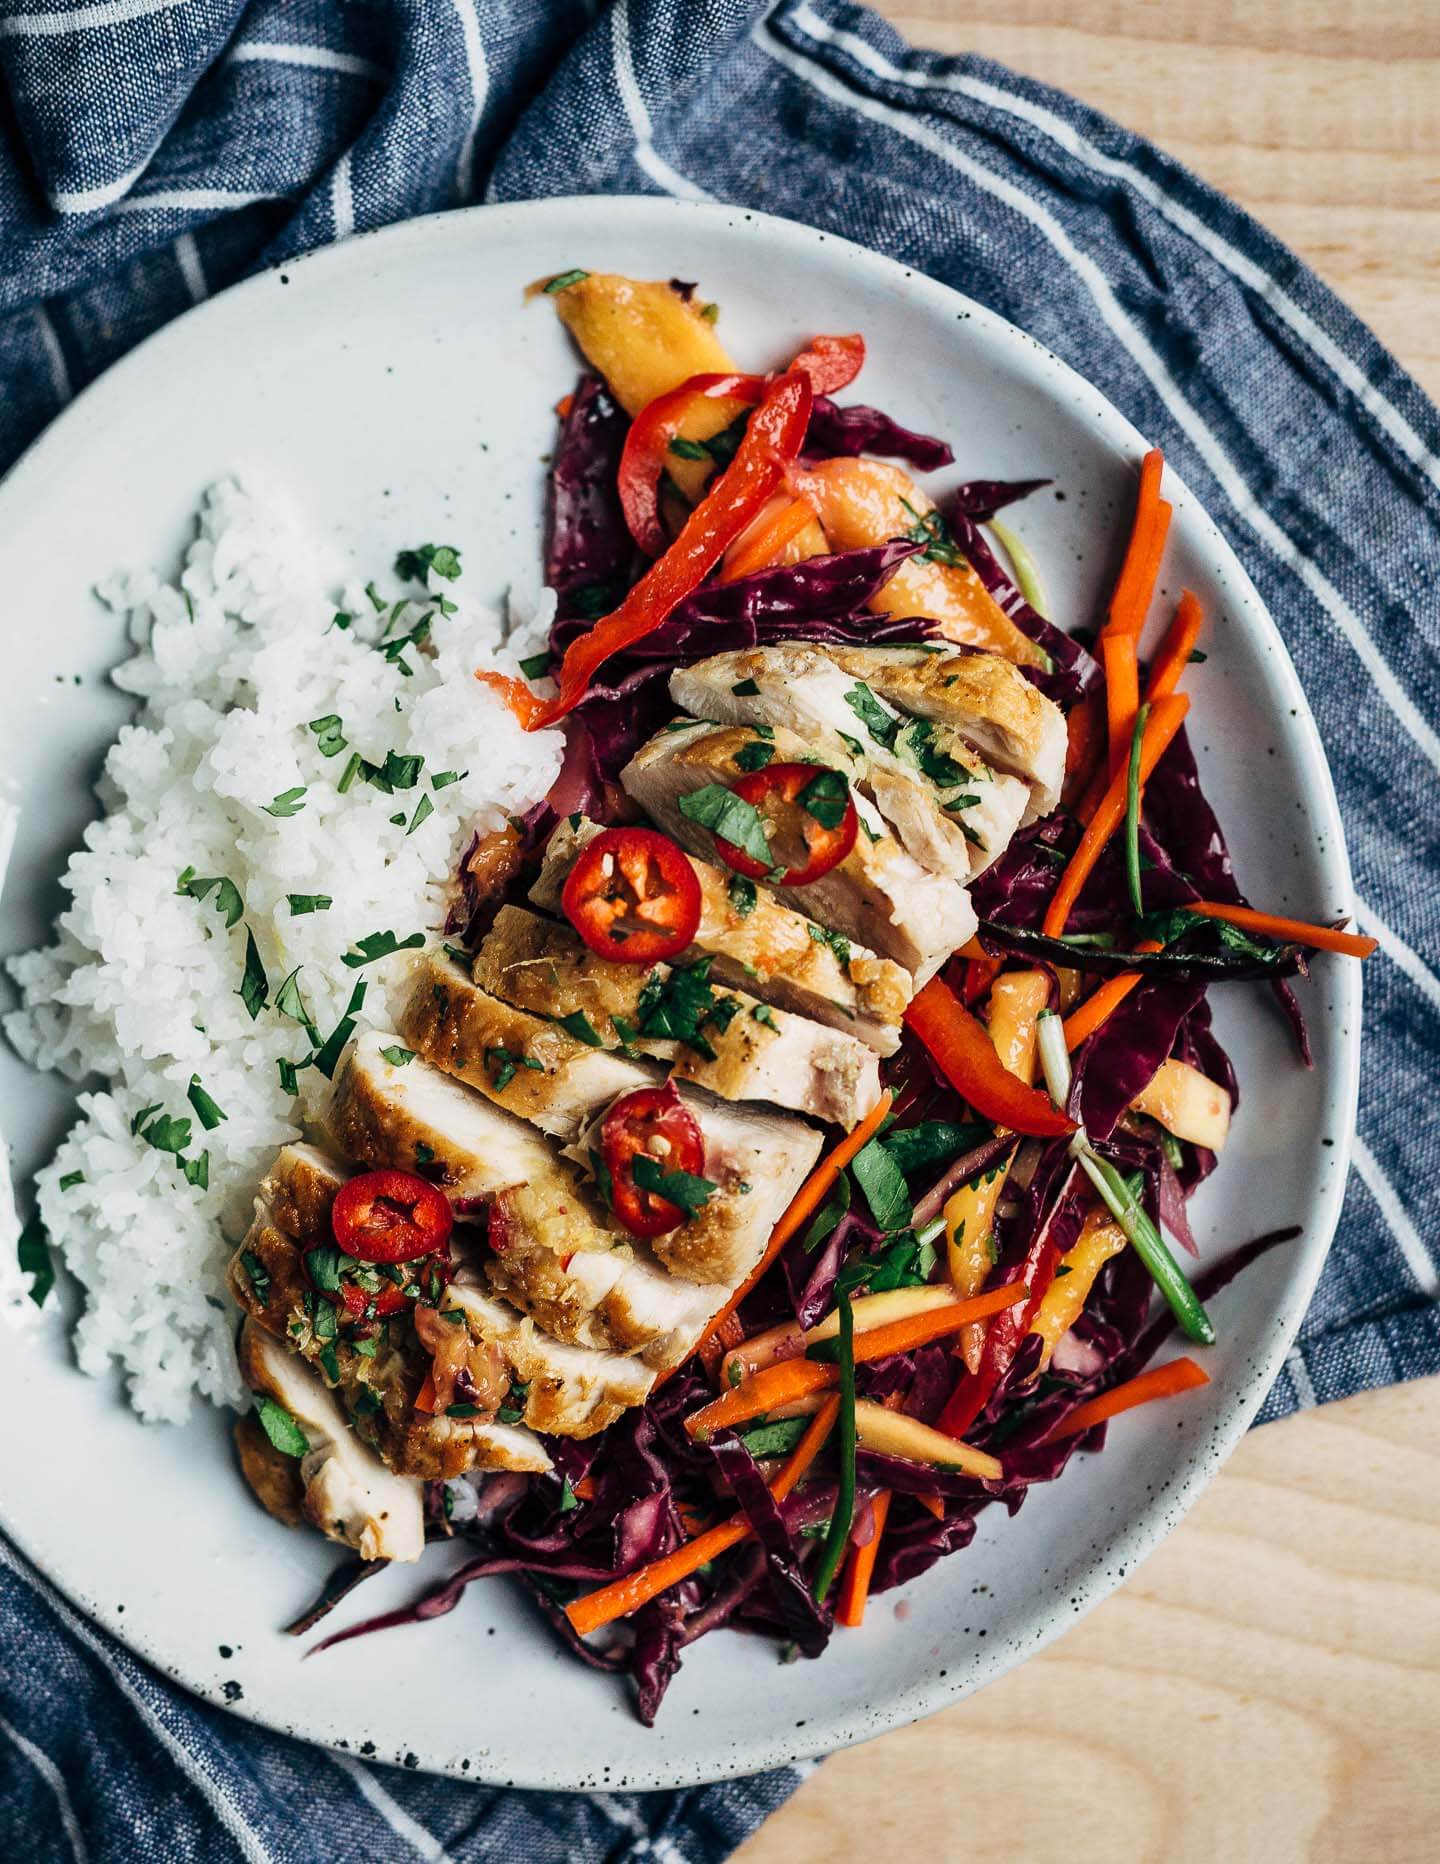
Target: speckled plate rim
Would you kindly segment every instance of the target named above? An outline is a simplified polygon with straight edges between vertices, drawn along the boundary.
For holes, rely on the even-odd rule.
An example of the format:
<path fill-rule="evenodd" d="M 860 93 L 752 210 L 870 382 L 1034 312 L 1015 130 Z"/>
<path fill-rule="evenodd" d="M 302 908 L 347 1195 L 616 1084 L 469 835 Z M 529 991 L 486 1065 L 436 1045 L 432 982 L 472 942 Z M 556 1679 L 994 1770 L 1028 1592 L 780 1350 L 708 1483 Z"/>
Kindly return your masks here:
<path fill-rule="evenodd" d="M 473 1781 L 552 1790 L 660 1790 L 731 1778 L 833 1751 L 925 1717 L 998 1677 L 1052 1641 L 1112 1593 L 1183 1517 L 1250 1425 L 1294 1340 L 1334 1235 L 1348 1173 L 1359 1081 L 1359 966 L 1346 965 L 1332 981 L 1332 1017 L 1340 1026 L 1339 1065 L 1328 1080 L 1323 1119 L 1335 1139 L 1328 1170 L 1303 1214 L 1304 1227 L 1264 1349 L 1250 1359 L 1243 1379 L 1203 1445 L 1188 1445 L 1173 1476 L 1126 1525 L 1093 1544 L 1048 1594 L 1015 1614 L 1004 1637 L 954 1671 L 932 1670 L 873 1702 L 863 1717 L 817 1713 L 805 1720 L 803 1738 L 758 1726 L 752 1738 L 687 1765 L 672 1754 L 654 1767 L 629 1764 L 623 1778 L 570 1771 L 538 1751 L 527 1766 L 476 1764 L 473 1747 L 403 1757 L 407 1764 Z M 1107 448 L 1133 456 L 1146 442 L 1097 389 L 1035 339 L 961 293 L 860 246 L 793 221 L 721 205 L 647 196 L 576 196 L 430 216 L 354 238 L 286 263 L 289 274 L 355 267 L 380 241 L 398 266 L 414 248 L 476 229 L 505 231 L 586 213 L 588 237 L 659 227 L 676 215 L 722 238 L 739 230 L 794 245 L 824 245 L 834 264 L 885 282 L 947 317 L 963 315 L 990 338 L 1011 348 L 1038 386 L 1092 416 Z M 1213 521 L 1171 468 L 1167 469 L 1167 495 L 1198 531 L 1233 600 L 1236 624 L 1261 648 L 1282 688 L 1290 718 L 1273 721 L 1302 766 L 1306 802 L 1325 845 L 1316 858 L 1329 899 L 1353 906 L 1351 874 L 1333 784 L 1314 720 L 1284 643 L 1253 584 Z M 197 307 L 144 342 L 84 391 L 0 482 L 0 523 L 17 494 L 45 482 L 92 424 L 101 426 L 129 392 L 131 380 L 157 365 L 174 330 L 270 287 L 264 273 Z M 354 1732 L 338 1720 L 298 1725 L 251 1697 L 235 1704 L 213 1676 L 175 1666 L 173 1653 L 137 1633 L 109 1604 L 73 1578 L 59 1582 L 66 1596 L 122 1643 L 204 1699 L 262 1725 L 341 1749 L 355 1749 Z M 41 1556 L 10 1523 L 0 1496 L 0 1523 L 24 1553 Z M 817 1699 L 824 1699 L 824 1660 L 814 1669 Z M 402 1754 L 373 1755 L 399 1763 Z"/>

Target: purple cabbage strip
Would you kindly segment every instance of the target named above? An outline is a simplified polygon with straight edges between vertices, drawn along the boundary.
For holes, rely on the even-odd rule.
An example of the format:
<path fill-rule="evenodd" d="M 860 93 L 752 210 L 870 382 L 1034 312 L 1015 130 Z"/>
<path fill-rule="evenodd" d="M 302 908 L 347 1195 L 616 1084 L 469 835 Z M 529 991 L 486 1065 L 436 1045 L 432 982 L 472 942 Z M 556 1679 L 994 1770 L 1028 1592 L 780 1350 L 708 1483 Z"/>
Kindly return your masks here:
<path fill-rule="evenodd" d="M 1170 1057 L 1180 1025 L 1202 999 L 1204 985 L 1144 982 L 1129 994 L 1076 1056 L 1069 1107 L 1071 1117 L 1080 1120 L 1095 1143 L 1106 1140 L 1133 1099 L 1150 1083 L 1161 1063 Z"/>
<path fill-rule="evenodd" d="M 579 382 L 562 425 L 549 476 L 543 563 L 544 582 L 557 593 L 559 609 L 550 644 L 557 656 L 594 615 L 614 606 L 633 581 L 638 556 L 624 519 L 618 492 L 618 465 L 630 422 L 598 378 L 586 375 Z"/>
<path fill-rule="evenodd" d="M 1002 509 L 1053 483 L 1048 477 L 1019 481 L 975 480 L 964 483 L 951 494 L 956 509 L 978 524 L 987 523 Z"/>
<path fill-rule="evenodd" d="M 1047 652 L 1053 664 L 1053 672 L 1031 667 L 1022 669 L 1028 679 L 1059 705 L 1068 709 L 1082 698 L 1100 679 L 1099 667 L 1086 648 L 1038 613 L 1004 572 L 990 548 L 977 521 L 952 498 L 947 515 L 952 534 L 989 593 L 1018 629 Z"/>
<path fill-rule="evenodd" d="M 882 411 L 859 403 L 841 408 L 828 397 L 815 398 L 804 449 L 806 457 L 856 457 L 866 452 L 901 459 L 921 472 L 934 471 L 953 463 L 953 451 L 944 440 L 905 429 Z"/>
<path fill-rule="evenodd" d="M 833 1623 L 832 1614 L 817 1603 L 803 1570 L 800 1550 L 760 1469 L 747 1446 L 731 1434 L 710 1445 L 713 1459 L 766 1555 L 771 1588 L 790 1637 L 805 1657 L 819 1656 L 828 1643 Z"/>

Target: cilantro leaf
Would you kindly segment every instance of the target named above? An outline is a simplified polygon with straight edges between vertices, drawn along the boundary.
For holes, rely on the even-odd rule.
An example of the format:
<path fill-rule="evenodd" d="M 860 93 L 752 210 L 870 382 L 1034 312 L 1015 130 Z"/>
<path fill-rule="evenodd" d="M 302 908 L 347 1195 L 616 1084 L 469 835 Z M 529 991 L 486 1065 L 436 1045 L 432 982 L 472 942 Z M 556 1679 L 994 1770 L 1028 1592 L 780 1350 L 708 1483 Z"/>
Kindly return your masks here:
<path fill-rule="evenodd" d="M 187 1091 L 187 1098 L 205 1130 L 212 1130 L 228 1117 L 203 1087 L 197 1074 L 192 1074 Z"/>
<path fill-rule="evenodd" d="M 589 278 L 588 270 L 576 268 L 558 275 L 547 282 L 542 289 L 546 295 L 553 295 Z"/>
<path fill-rule="evenodd" d="M 797 802 L 825 829 L 837 829 L 843 820 L 850 804 L 849 781 L 842 772 L 822 767 L 798 794 Z"/>
<path fill-rule="evenodd" d="M 797 1417 L 764 1423 L 739 1433 L 739 1439 L 755 1458 L 760 1458 L 787 1455 L 795 1449 L 809 1424 L 809 1418 Z"/>
<path fill-rule="evenodd" d="M 42 1306 L 54 1286 L 56 1273 L 49 1249 L 48 1233 L 40 1219 L 36 1215 L 25 1225 L 17 1241 L 17 1258 L 21 1273 L 32 1277 L 28 1295 L 37 1307 Z"/>
<path fill-rule="evenodd" d="M 877 1226 L 884 1231 L 896 1230 L 908 1225 L 911 1219 L 911 1203 L 904 1175 L 899 1165 L 880 1140 L 872 1139 L 856 1156 L 851 1166 L 854 1177 L 864 1194 Z"/>
<path fill-rule="evenodd" d="M 712 783 L 679 798 L 678 807 L 681 815 L 707 829 L 717 838 L 728 842 L 768 868 L 774 863 L 759 811 L 723 785 Z"/>
<path fill-rule="evenodd" d="M 214 908 L 224 918 L 227 929 L 232 928 L 244 914 L 244 901 L 235 883 L 227 877 L 196 877 L 194 867 L 187 867 L 177 878 L 176 894 L 204 901 L 211 891 L 215 891 Z"/>
<path fill-rule="evenodd" d="M 343 722 L 340 715 L 332 713 L 309 721 L 307 729 L 317 737 L 317 748 L 325 758 L 333 757 L 346 748 L 346 741 L 343 735 Z"/>
<path fill-rule="evenodd" d="M 956 1124 L 944 1121 L 922 1121 L 913 1126 L 887 1131 L 881 1143 L 903 1173 L 909 1176 L 928 1166 L 950 1162 L 979 1145 L 991 1135 L 992 1128 L 982 1123 Z"/>
<path fill-rule="evenodd" d="M 332 896 L 321 894 L 297 894 L 291 893 L 286 896 L 292 916 L 301 916 L 327 910 L 334 904 Z"/>
<path fill-rule="evenodd" d="M 642 1152 L 633 1155 L 630 1168 L 634 1183 L 640 1189 L 663 1198 L 680 1208 L 688 1219 L 704 1206 L 719 1187 L 716 1183 L 705 1178 L 680 1170 L 667 1171 L 659 1161 Z"/>
<path fill-rule="evenodd" d="M 398 1045 L 384 1046 L 379 1051 L 383 1058 L 392 1066 L 404 1066 L 416 1058 L 416 1051 Z"/>
<path fill-rule="evenodd" d="M 755 909 L 758 897 L 755 882 L 746 876 L 733 874 L 728 884 L 728 895 L 732 908 L 742 918 L 749 916 Z"/>
<path fill-rule="evenodd" d="M 865 682 L 858 681 L 844 695 L 844 699 L 864 725 L 872 740 L 887 749 L 893 746 L 901 722 L 885 708 Z"/>
<path fill-rule="evenodd" d="M 565 1029 L 571 1036 L 592 1047 L 604 1047 L 603 1040 L 594 1027 L 587 1014 L 581 1009 L 569 1014 L 555 1019 L 559 1026 Z"/>
<path fill-rule="evenodd" d="M 384 930 L 367 935 L 356 941 L 357 951 L 342 954 L 342 964 L 354 969 L 405 950 L 420 948 L 424 943 L 424 934 L 418 932 L 401 941 L 393 931 Z"/>
<path fill-rule="evenodd" d="M 399 551 L 394 562 L 394 573 L 403 581 L 414 581 L 424 584 L 430 572 L 446 580 L 454 580 L 461 575 L 460 554 L 456 548 L 446 545 L 425 544 L 413 549 Z"/>
<path fill-rule="evenodd" d="M 257 1019 L 269 997 L 269 983 L 252 931 L 246 926 L 246 948 L 242 984 L 238 992 L 246 1009 L 252 1020 Z"/>
<path fill-rule="evenodd" d="M 765 769 L 775 757 L 773 745 L 758 740 L 742 746 L 732 760 L 736 767 L 743 771 L 750 773 Z"/>
<path fill-rule="evenodd" d="M 262 806 L 266 814 L 277 818 L 287 818 L 299 813 L 304 807 L 304 799 L 307 793 L 306 786 L 299 786 L 281 793 L 275 797 L 271 803 Z"/>
<path fill-rule="evenodd" d="M 298 1459 L 308 1454 L 310 1446 L 307 1437 L 291 1414 L 270 1397 L 261 1399 L 256 1408 L 256 1416 L 269 1441 L 276 1450 L 287 1456 Z"/>

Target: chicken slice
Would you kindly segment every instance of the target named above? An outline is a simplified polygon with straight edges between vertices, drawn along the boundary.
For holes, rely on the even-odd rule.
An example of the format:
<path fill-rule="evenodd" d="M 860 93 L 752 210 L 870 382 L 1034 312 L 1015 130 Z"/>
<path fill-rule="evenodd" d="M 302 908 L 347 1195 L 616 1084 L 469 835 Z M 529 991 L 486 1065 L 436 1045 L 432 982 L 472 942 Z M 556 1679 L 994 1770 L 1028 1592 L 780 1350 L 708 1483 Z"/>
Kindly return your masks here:
<path fill-rule="evenodd" d="M 694 717 L 722 722 L 788 728 L 837 768 L 847 771 L 876 804 L 906 850 L 926 868 L 965 881 L 979 874 L 999 856 L 1018 827 L 1029 801 L 1028 788 L 1014 777 L 996 775 L 969 749 L 959 758 L 934 743 L 930 721 L 908 720 L 840 666 L 824 647 L 799 641 L 724 653 L 675 671 L 669 682 L 672 698 Z"/>
<path fill-rule="evenodd" d="M 1049 814 L 1058 804 L 1065 766 L 1067 730 L 1064 714 L 1010 662 L 994 654 L 934 652 L 923 648 L 838 646 L 829 650 L 836 664 L 884 700 L 916 718 L 951 728 L 965 744 L 971 745 L 994 770 L 1016 776 L 1030 788 L 1030 802 L 1023 819 L 1028 822 Z"/>
<path fill-rule="evenodd" d="M 609 1047 L 627 1047 L 667 1063 L 675 1078 L 693 1082 L 728 1100 L 760 1100 L 851 1128 L 864 1118 L 880 1096 L 877 1056 L 854 1037 L 761 1003 L 746 991 L 718 992 L 708 979 L 714 960 L 707 955 L 690 965 L 650 967 L 619 962 L 596 955 L 570 926 L 509 904 L 500 911 L 475 960 L 473 981 L 501 1000 L 544 1017 L 585 1019 Z"/>
<path fill-rule="evenodd" d="M 825 875 L 801 888 L 775 890 L 779 899 L 810 915 L 844 939 L 856 939 L 900 963 L 921 983 L 976 932 L 976 919 L 967 892 L 957 880 L 925 870 L 894 839 L 868 799 L 852 792 L 862 825 L 851 853 Z M 714 834 L 682 813 L 680 802 L 711 785 L 730 787 L 746 772 L 742 754 L 754 735 L 740 726 L 716 728 L 703 721 L 688 729 L 663 731 L 641 748 L 621 773 L 622 786 L 663 828 L 692 853 L 708 858 L 716 852 Z M 803 738 L 776 727 L 772 746 L 776 762 L 814 761 Z"/>
<path fill-rule="evenodd" d="M 702 914 L 694 943 L 677 961 L 690 964 L 706 954 L 714 958 L 711 975 L 716 983 L 747 990 L 762 1000 L 831 1027 L 844 1029 L 883 1056 L 898 1048 L 901 1022 L 912 993 L 912 980 L 902 967 L 853 941 L 843 959 L 814 922 L 776 900 L 767 890 L 743 885 L 736 891 L 730 871 L 691 855 L 690 862 L 701 888 Z M 548 842 L 541 872 L 529 896 L 543 910 L 559 914 L 564 883 L 582 849 L 603 829 L 582 816 L 560 823 Z"/>
<path fill-rule="evenodd" d="M 329 1537 L 353 1548 L 365 1559 L 417 1561 L 424 1549 L 422 1483 L 415 1478 L 394 1474 L 354 1433 L 322 1377 L 272 1334 L 248 1319 L 242 1327 L 238 1350 L 241 1373 L 253 1390 L 285 1410 L 309 1445 L 299 1462 L 304 1517 Z"/>
<path fill-rule="evenodd" d="M 500 1103 L 510 1105 L 513 1086 L 524 1076 L 526 1117 L 559 1136 L 580 1142 L 577 1155 L 587 1160 L 594 1136 L 584 1131 L 620 1096 L 661 1081 L 659 1068 L 588 1047 L 553 1024 L 501 1003 L 472 983 L 449 958 L 431 953 L 418 963 L 411 997 L 400 1019 L 405 1040 L 433 1063 Z M 757 1260 L 772 1227 L 819 1152 L 820 1133 L 796 1119 L 752 1107 L 729 1104 L 687 1085 L 681 1094 L 700 1127 L 705 1144 L 704 1175 L 718 1187 L 705 1205 L 677 1230 L 655 1240 L 654 1253 L 671 1272 L 694 1282 L 737 1284 Z M 513 1082 L 495 1073 L 494 1056 L 500 1046 L 510 1055 L 540 1060 L 539 1071 L 518 1064 Z M 594 1063 L 612 1064 L 602 1072 Z"/>
<path fill-rule="evenodd" d="M 637 1354 L 658 1370 L 677 1365 L 732 1290 L 726 1285 L 697 1285 L 672 1277 L 643 1245 L 617 1231 L 571 1165 L 535 1130 L 417 1057 L 398 1066 L 382 1052 L 394 1039 L 370 1031 L 353 1044 L 338 1074 L 325 1124 L 339 1148 L 369 1167 L 410 1169 L 421 1159 L 425 1175 L 446 1191 L 463 1215 L 488 1205 L 490 1250 L 482 1263 L 488 1285 L 564 1343 Z"/>
<path fill-rule="evenodd" d="M 458 1475 L 472 1468 L 540 1472 L 552 1467 L 548 1453 L 533 1433 L 484 1418 L 463 1421 L 416 1412 L 413 1403 L 429 1368 L 429 1358 L 416 1339 L 412 1321 L 402 1314 L 379 1327 L 373 1357 L 356 1352 L 339 1336 L 330 1339 L 317 1332 L 318 1301 L 304 1262 L 305 1251 L 333 1242 L 329 1208 L 346 1175 L 326 1154 L 307 1144 L 283 1147 L 262 1185 L 254 1222 L 228 1268 L 231 1291 L 252 1322 L 286 1343 L 309 1364 L 321 1369 L 359 1434 L 396 1472 L 431 1479 Z"/>
<path fill-rule="evenodd" d="M 441 953 L 429 953 L 417 965 L 410 994 L 398 1022 L 404 1040 L 442 1070 L 475 1088 L 491 1101 L 564 1141 L 573 1141 L 595 1106 L 660 1079 L 657 1071 L 593 1044 L 479 989 L 460 966 Z"/>

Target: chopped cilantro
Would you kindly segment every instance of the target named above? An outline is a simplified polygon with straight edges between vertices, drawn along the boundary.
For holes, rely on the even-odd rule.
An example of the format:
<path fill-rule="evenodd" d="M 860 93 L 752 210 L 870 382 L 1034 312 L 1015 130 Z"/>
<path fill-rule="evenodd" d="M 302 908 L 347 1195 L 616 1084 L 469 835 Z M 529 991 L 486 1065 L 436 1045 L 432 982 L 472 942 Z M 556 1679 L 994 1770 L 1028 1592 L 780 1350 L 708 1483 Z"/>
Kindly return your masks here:
<path fill-rule="evenodd" d="M 355 986 L 343 1017 L 331 1034 L 309 1060 L 328 1079 L 333 1078 L 334 1069 L 355 1028 L 355 1015 L 363 1005 L 366 987 L 362 980 Z"/>
<path fill-rule="evenodd" d="M 548 648 L 533 655 L 521 659 L 519 663 L 522 674 L 528 679 L 535 680 L 547 675 L 551 664 L 551 655 Z"/>
<path fill-rule="evenodd" d="M 750 915 L 754 910 L 757 903 L 757 889 L 754 881 L 746 876 L 733 874 L 728 884 L 728 895 L 732 908 L 742 918 Z"/>
<path fill-rule="evenodd" d="M 17 1256 L 20 1272 L 30 1276 L 29 1297 L 36 1306 L 42 1306 L 54 1286 L 55 1271 L 48 1245 L 48 1233 L 38 1217 L 32 1217 L 22 1230 L 17 1240 Z"/>
<path fill-rule="evenodd" d="M 85 1181 L 83 1172 L 75 1171 L 64 1175 L 58 1180 L 57 1187 L 59 1191 L 64 1192 Z"/>
<path fill-rule="evenodd" d="M 844 935 L 826 927 L 822 927 L 813 922 L 807 922 L 807 930 L 813 942 L 829 946 L 842 967 L 848 966 L 851 960 L 852 952 L 851 942 Z"/>
<path fill-rule="evenodd" d="M 578 1505 L 578 1498 L 568 1476 L 562 1479 L 562 1487 L 558 1507 L 559 1512 L 566 1513 L 574 1510 Z"/>
<path fill-rule="evenodd" d="M 305 1253 L 304 1259 L 307 1275 L 316 1288 L 327 1294 L 337 1293 L 341 1289 L 340 1270 L 345 1259 L 337 1246 L 330 1244 L 317 1247 Z"/>
<path fill-rule="evenodd" d="M 584 1011 L 577 1010 L 565 1016 L 555 1019 L 559 1026 L 566 1030 L 571 1036 L 591 1047 L 604 1047 L 603 1040 Z"/>
<path fill-rule="evenodd" d="M 601 1200 L 607 1210 L 613 1209 L 613 1176 L 601 1153 L 592 1147 L 589 1151 L 589 1159 Z"/>
<path fill-rule="evenodd" d="M 967 561 L 948 529 L 938 510 L 932 509 L 923 516 L 903 498 L 902 503 L 914 522 L 911 527 L 902 534 L 906 539 L 924 544 L 923 558 L 951 567 L 962 567 Z"/>
<path fill-rule="evenodd" d="M 270 1397 L 261 1398 L 256 1408 L 256 1416 L 269 1441 L 276 1450 L 289 1457 L 302 1458 L 308 1453 L 310 1446 L 304 1432 L 289 1412 Z"/>
<path fill-rule="evenodd" d="M 304 799 L 307 793 L 306 786 L 299 786 L 278 794 L 269 804 L 263 806 L 264 812 L 273 817 L 284 818 L 297 814 L 304 808 Z"/>
<path fill-rule="evenodd" d="M 416 1051 L 397 1045 L 383 1046 L 379 1052 L 390 1065 L 398 1067 L 406 1065 L 416 1058 Z"/>
<path fill-rule="evenodd" d="M 880 1140 L 872 1139 L 857 1154 L 851 1166 L 854 1177 L 864 1194 L 877 1226 L 884 1231 L 896 1230 L 908 1225 L 911 1219 L 911 1204 L 905 1177 L 898 1163 Z"/>
<path fill-rule="evenodd" d="M 203 902 L 211 891 L 215 890 L 214 908 L 224 918 L 227 929 L 232 928 L 244 914 L 244 902 L 238 888 L 232 880 L 224 876 L 197 878 L 193 867 L 186 867 L 177 878 L 176 893 Z"/>
<path fill-rule="evenodd" d="M 301 1025 L 314 1035 L 313 1018 L 302 997 L 298 980 L 301 967 L 296 967 L 284 980 L 275 996 L 274 1007 L 278 1013 Z"/>
<path fill-rule="evenodd" d="M 732 760 L 737 768 L 748 773 L 761 770 L 768 766 L 774 757 L 773 746 L 762 741 L 757 741 L 746 744 L 738 751 Z"/>
<path fill-rule="evenodd" d="M 394 573 L 403 581 L 426 582 L 429 572 L 447 580 L 454 580 L 461 575 L 460 552 L 452 546 L 425 544 L 415 549 L 401 550 L 394 560 Z"/>
<path fill-rule="evenodd" d="M 434 811 L 434 806 L 429 794 L 422 794 L 408 825 L 406 832 L 407 836 L 413 833 Z"/>
<path fill-rule="evenodd" d="M 679 1207 L 689 1219 L 704 1206 L 718 1189 L 718 1184 L 703 1177 L 679 1170 L 667 1171 L 660 1162 L 644 1152 L 635 1154 L 631 1161 L 631 1172 L 635 1185 L 640 1189 L 663 1198 Z"/>
<path fill-rule="evenodd" d="M 558 275 L 550 280 L 543 288 L 545 295 L 553 295 L 589 278 L 588 270 L 576 268 Z"/>
<path fill-rule="evenodd" d="M 194 1158 L 177 1158 L 177 1163 L 180 1167 L 188 1183 L 203 1190 L 209 1187 L 209 1153 L 207 1149 Z"/>
<path fill-rule="evenodd" d="M 353 1409 L 356 1415 L 363 1417 L 373 1415 L 381 1410 L 382 1402 L 377 1393 L 367 1385 L 361 1385 L 355 1392 L 353 1400 Z"/>
<path fill-rule="evenodd" d="M 768 868 L 772 865 L 772 858 L 761 815 L 757 809 L 721 784 L 712 783 L 679 798 L 678 806 L 681 815 L 707 829 L 717 838 L 730 843 Z"/>
<path fill-rule="evenodd" d="M 430 781 L 432 790 L 439 791 L 451 785 L 464 779 L 469 774 L 468 770 L 464 771 L 456 771 L 451 770 L 432 774 Z"/>
<path fill-rule="evenodd" d="M 796 1448 L 810 1422 L 805 1416 L 766 1422 L 739 1433 L 739 1439 L 755 1458 L 760 1458 L 787 1455 Z"/>
<path fill-rule="evenodd" d="M 837 829 L 844 819 L 850 800 L 848 780 L 843 773 L 823 767 L 800 791 L 797 798 L 799 805 L 826 829 Z"/>
<path fill-rule="evenodd" d="M 864 725 L 872 740 L 887 749 L 893 746 L 901 722 L 885 708 L 865 682 L 858 681 L 844 695 L 844 699 Z"/>
<path fill-rule="evenodd" d="M 904 761 L 912 764 L 938 788 L 950 790 L 975 781 L 973 772 L 935 745 L 936 726 L 930 720 L 916 719 L 906 724 L 896 739 L 895 749 Z"/>
<path fill-rule="evenodd" d="M 750 1013 L 753 1020 L 779 1033 L 779 1026 L 775 1019 L 774 1011 L 768 1004 L 756 1004 Z"/>
<path fill-rule="evenodd" d="M 317 736 L 317 747 L 322 755 L 328 758 L 336 755 L 347 747 L 343 733 L 343 723 L 340 715 L 334 713 L 309 721 L 307 729 Z"/>
<path fill-rule="evenodd" d="M 356 951 L 342 954 L 342 964 L 354 969 L 406 950 L 420 948 L 424 943 L 424 934 L 417 932 L 402 940 L 392 931 L 376 931 L 356 941 Z"/>
<path fill-rule="evenodd" d="M 731 691 L 733 696 L 758 696 L 760 691 L 758 684 L 753 678 L 746 678 L 732 685 Z"/>
<path fill-rule="evenodd" d="M 205 1130 L 212 1130 L 228 1118 L 226 1114 L 202 1086 L 198 1074 L 192 1074 L 187 1091 L 187 1098 Z"/>
<path fill-rule="evenodd" d="M 298 1064 L 287 1058 L 282 1057 L 277 1060 L 277 1068 L 282 1091 L 292 1098 L 298 1096 L 299 1091 L 298 1074 L 301 1067 L 308 1065 L 308 1061 Z"/>
<path fill-rule="evenodd" d="M 677 457 L 690 461 L 702 461 L 710 458 L 708 449 L 702 444 L 681 436 L 676 436 L 668 442 L 668 451 Z"/>
<path fill-rule="evenodd" d="M 492 1085 L 497 1092 L 503 1092 L 513 1079 L 519 1067 L 543 1073 L 543 1064 L 527 1055 L 500 1047 L 491 1047 L 483 1051 L 484 1064 L 490 1072 Z"/>
<path fill-rule="evenodd" d="M 333 897 L 325 894 L 297 894 L 291 893 L 286 896 L 292 916 L 302 916 L 328 910 L 333 904 Z"/>

